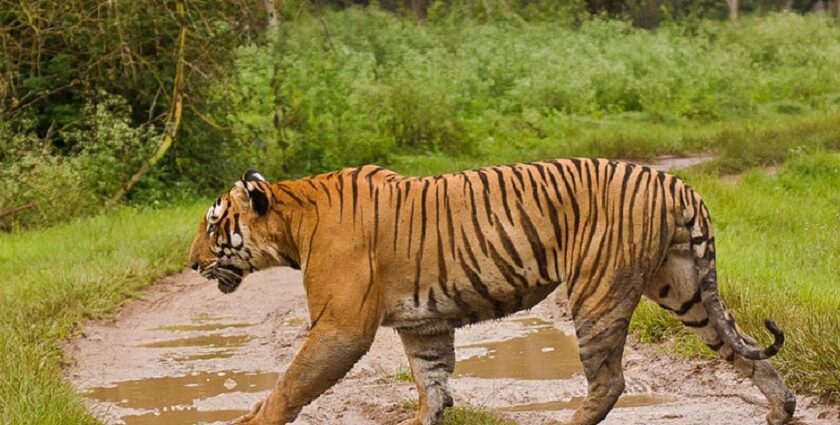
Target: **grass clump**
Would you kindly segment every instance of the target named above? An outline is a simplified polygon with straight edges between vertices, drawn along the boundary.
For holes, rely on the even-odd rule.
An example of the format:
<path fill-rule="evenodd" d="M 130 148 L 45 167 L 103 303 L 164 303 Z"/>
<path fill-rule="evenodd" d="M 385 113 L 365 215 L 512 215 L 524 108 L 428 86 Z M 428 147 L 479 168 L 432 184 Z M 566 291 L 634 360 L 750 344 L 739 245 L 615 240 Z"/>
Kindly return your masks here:
<path fill-rule="evenodd" d="M 444 418 L 443 425 L 516 425 L 516 422 L 501 417 L 489 411 L 469 406 L 459 406 L 457 405 L 447 409 Z M 411 411 L 416 411 L 420 408 L 418 402 L 413 400 L 403 402 L 403 409 Z"/>
<path fill-rule="evenodd" d="M 773 360 L 794 389 L 822 395 L 835 403 L 840 403 L 840 291 L 837 285 L 837 272 L 840 268 L 840 215 L 840 191 L 840 154 L 816 153 L 796 156 L 789 160 L 779 175 L 772 176 L 759 169 L 748 172 L 738 183 L 695 173 L 687 178 L 703 196 L 715 219 L 720 289 L 740 326 L 765 344 L 771 341 L 762 323 L 765 318 L 773 318 L 786 332 L 785 346 Z M 679 350 L 688 354 L 711 355 L 710 351 L 665 312 L 651 303 L 643 303 L 634 317 L 633 327 L 644 340 L 655 341 L 675 336 L 682 341 Z"/>
<path fill-rule="evenodd" d="M 0 319 L 0 344 L 3 354 L 0 358 L 0 424 L 95 424 L 77 394 L 63 379 L 61 343 L 81 320 L 103 316 L 128 299 L 138 294 L 138 290 L 156 278 L 183 269 L 188 247 L 204 203 L 153 210 L 121 210 L 108 215 L 83 219 L 46 229 L 17 234 L 0 234 Z"/>
<path fill-rule="evenodd" d="M 404 365 L 397 366 L 397 368 L 392 378 L 393 381 L 406 382 L 414 382 L 414 378 L 410 368 Z"/>

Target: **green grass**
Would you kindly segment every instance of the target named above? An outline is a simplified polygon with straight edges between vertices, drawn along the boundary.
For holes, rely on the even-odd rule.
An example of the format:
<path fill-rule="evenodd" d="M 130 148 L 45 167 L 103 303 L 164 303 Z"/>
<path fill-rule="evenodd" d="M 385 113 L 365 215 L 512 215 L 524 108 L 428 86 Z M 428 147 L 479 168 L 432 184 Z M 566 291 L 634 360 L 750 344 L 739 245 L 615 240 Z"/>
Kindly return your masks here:
<path fill-rule="evenodd" d="M 699 152 L 710 152 L 717 155 L 714 161 L 703 166 L 703 171 L 713 174 L 734 174 L 758 166 L 769 166 L 782 163 L 789 155 L 822 150 L 840 150 L 840 109 L 811 114 L 804 117 L 779 117 L 773 120 L 764 120 L 684 126 L 633 120 L 593 123 L 585 129 L 579 129 L 568 137 L 532 144 L 512 139 L 499 139 L 492 147 L 486 147 L 486 152 L 467 157 L 438 154 L 392 156 L 389 166 L 396 171 L 410 175 L 434 174 L 458 171 L 486 165 L 521 162 L 576 156 L 591 156 L 628 159 L 642 159 L 660 155 L 688 155 Z"/>
<path fill-rule="evenodd" d="M 505 419 L 489 411 L 477 407 L 457 405 L 446 410 L 443 423 L 442 425 L 517 425 L 517 423 L 511 420 Z M 418 402 L 414 400 L 410 400 L 403 403 L 403 409 L 415 412 L 419 409 Z"/>
<path fill-rule="evenodd" d="M 455 170 L 482 164 L 587 155 L 638 158 L 711 149 L 724 152 L 730 161 L 719 165 L 730 172 L 751 165 L 738 155 L 760 158 L 753 165 L 782 158 L 788 145 L 797 143 L 802 131 L 821 135 L 809 144 L 821 144 L 830 128 L 836 136 L 840 120 L 840 21 L 815 15 L 779 14 L 745 18 L 736 23 L 711 21 L 676 22 L 648 32 L 617 20 L 585 18 L 573 24 L 559 16 L 528 22 L 443 18 L 420 24 L 369 7 L 297 18 L 282 25 L 279 37 L 263 45 L 244 45 L 238 52 L 234 78 L 220 87 L 219 120 L 230 124 L 235 142 L 253 148 L 239 150 L 267 175 L 275 177 L 318 172 L 371 161 L 413 174 Z M 797 129 L 796 121 L 824 123 Z"/>
<path fill-rule="evenodd" d="M 840 287 L 837 282 L 840 262 L 840 155 L 825 153 L 793 156 L 778 176 L 771 176 L 761 169 L 752 170 L 736 182 L 692 172 L 685 177 L 704 197 L 715 221 L 720 287 L 725 300 L 743 329 L 766 344 L 770 339 L 761 322 L 766 318 L 774 319 L 786 332 L 786 342 L 783 349 L 773 360 L 793 388 L 820 395 L 840 405 Z M 659 341 L 671 337 L 678 339 L 677 350 L 690 355 L 711 356 L 711 352 L 661 309 L 647 301 L 636 313 L 632 327 L 646 341 Z"/>
<path fill-rule="evenodd" d="M 414 382 L 414 378 L 410 368 L 404 365 L 399 365 L 394 374 L 390 379 L 394 381 L 409 382 Z"/>
<path fill-rule="evenodd" d="M 0 424 L 96 424 L 95 420 L 88 415 L 79 397 L 63 379 L 61 343 L 82 320 L 106 315 L 138 293 L 139 289 L 154 279 L 184 269 L 189 244 L 205 201 L 194 205 L 142 211 L 125 209 L 107 215 L 84 219 L 47 229 L 15 234 L 0 234 L 0 350 Z"/>

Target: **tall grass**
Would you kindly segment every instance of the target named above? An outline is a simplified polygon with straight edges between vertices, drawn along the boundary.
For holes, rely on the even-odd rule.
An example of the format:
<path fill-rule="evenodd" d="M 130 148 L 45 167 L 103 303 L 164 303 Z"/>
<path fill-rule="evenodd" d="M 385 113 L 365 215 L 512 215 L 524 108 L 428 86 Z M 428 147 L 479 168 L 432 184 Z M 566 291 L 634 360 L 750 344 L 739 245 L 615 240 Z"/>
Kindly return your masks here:
<path fill-rule="evenodd" d="M 453 19 L 441 18 L 424 25 L 369 8 L 302 17 L 283 25 L 272 43 L 244 47 L 239 51 L 234 82 L 218 89 L 231 107 L 222 111 L 237 141 L 255 146 L 261 156 L 252 158 L 271 175 L 305 174 L 369 161 L 389 165 L 410 157 L 443 156 L 465 161 L 523 160 L 549 156 L 575 156 L 596 152 L 611 156 L 634 157 L 717 148 L 738 151 L 738 137 L 725 143 L 713 132 L 727 130 L 729 134 L 754 133 L 780 122 L 840 109 L 840 26 L 836 20 L 814 15 L 777 14 L 761 18 L 748 17 L 737 23 L 707 21 L 672 23 L 654 31 L 640 30 L 622 21 L 588 18 L 576 23 L 561 17 L 531 21 Z M 717 146 L 704 143 L 715 138 Z"/>
<path fill-rule="evenodd" d="M 197 205 L 144 211 L 124 210 L 108 215 L 79 220 L 48 229 L 17 234 L 0 234 L 0 323 L 0 424 L 95 424 L 71 387 L 63 381 L 61 343 L 83 319 L 101 316 L 137 294 L 139 289 L 155 278 L 180 270 L 184 267 L 187 249 L 203 205 Z"/>
<path fill-rule="evenodd" d="M 773 360 L 794 388 L 821 395 L 840 403 L 840 289 L 837 272 L 840 266 L 840 198 L 840 154 L 814 154 L 798 156 L 789 161 L 779 175 L 771 176 L 759 169 L 751 172 L 738 182 L 693 173 L 686 178 L 704 197 L 715 219 L 719 274 L 722 294 L 740 326 L 748 333 L 768 344 L 769 338 L 762 324 L 765 318 L 776 320 L 786 332 L 786 341 L 783 349 Z M 681 342 L 680 350 L 689 354 L 712 355 L 711 351 L 684 330 L 681 325 L 652 303 L 644 303 L 635 316 L 633 327 L 643 339 L 655 341 L 676 336 Z"/>

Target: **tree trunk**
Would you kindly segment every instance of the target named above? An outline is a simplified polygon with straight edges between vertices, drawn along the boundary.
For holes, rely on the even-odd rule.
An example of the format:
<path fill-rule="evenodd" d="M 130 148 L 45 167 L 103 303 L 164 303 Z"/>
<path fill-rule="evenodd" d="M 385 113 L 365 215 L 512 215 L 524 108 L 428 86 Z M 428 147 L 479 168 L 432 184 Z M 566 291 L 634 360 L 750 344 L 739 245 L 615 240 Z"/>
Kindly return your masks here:
<path fill-rule="evenodd" d="M 271 30 L 277 27 L 279 23 L 278 11 L 280 6 L 282 6 L 282 0 L 263 0 L 263 7 L 266 12 L 267 16 L 267 29 Z"/>
<path fill-rule="evenodd" d="M 733 21 L 737 20 L 739 15 L 738 11 L 739 9 L 739 5 L 738 0 L 726 0 L 729 11 L 729 19 Z"/>
<path fill-rule="evenodd" d="M 170 109 L 166 117 L 161 144 L 153 155 L 143 163 L 139 170 L 106 202 L 105 208 L 109 209 L 115 206 L 131 189 L 134 185 L 160 161 L 174 142 L 181 121 L 182 103 L 181 86 L 183 81 L 184 54 L 187 30 L 183 25 L 180 30 L 178 42 L 178 61 L 176 67 Z M 184 15 L 184 4 L 182 0 L 175 4 L 180 17 Z"/>

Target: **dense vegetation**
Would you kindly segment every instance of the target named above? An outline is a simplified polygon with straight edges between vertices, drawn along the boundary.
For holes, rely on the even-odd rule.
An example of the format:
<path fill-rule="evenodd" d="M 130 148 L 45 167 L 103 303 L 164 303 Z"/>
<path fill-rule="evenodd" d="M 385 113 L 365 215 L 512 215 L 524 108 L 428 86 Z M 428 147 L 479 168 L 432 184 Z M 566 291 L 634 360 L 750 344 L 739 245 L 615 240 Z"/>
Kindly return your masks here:
<path fill-rule="evenodd" d="M 660 154 L 717 153 L 716 160 L 684 175 L 707 199 L 717 224 L 722 290 L 740 323 L 751 334 L 764 335 L 761 319 L 773 317 L 788 331 L 788 342 L 776 362 L 794 387 L 840 400 L 840 296 L 835 281 L 840 262 L 838 205 L 840 132 L 840 21 L 826 14 L 774 13 L 777 8 L 812 9 L 812 2 L 743 0 L 740 9 L 757 13 L 727 23 L 725 2 L 489 0 L 485 1 L 292 1 L 182 2 L 70 0 L 57 7 L 47 0 L 0 1 L 0 228 L 18 231 L 0 235 L 0 377 L 0 423 L 94 423 L 73 391 L 61 381 L 61 342 L 81 320 L 106 314 L 155 278 L 181 269 L 203 196 L 213 196 L 249 167 L 257 167 L 274 180 L 374 161 L 408 174 L 431 174 L 490 164 L 569 156 L 644 158 Z M 680 352 L 706 356 L 710 352 L 655 306 L 644 304 L 634 319 L 634 328 L 645 340 L 675 339 Z M 126 195 L 127 205 L 102 215 L 103 206 L 156 152 L 164 154 Z M 483 413 L 456 410 L 450 416 L 467 423 Z M 161 150 L 165 135 L 177 130 L 173 147 Z M 785 164 L 777 176 L 754 167 Z M 375 3 L 383 7 L 345 7 L 350 3 Z M 747 171 L 738 181 L 720 175 Z M 179 127 L 172 115 L 183 108 Z"/>
<path fill-rule="evenodd" d="M 123 3 L 75 0 L 54 11 L 46 1 L 31 0 L 0 7 L 3 44 L 0 73 L 9 77 L 0 83 L 0 214 L 0 227 L 21 228 L 49 224 L 97 212 L 162 145 L 165 132 L 177 131 L 174 144 L 127 195 L 134 204 L 164 203 L 215 193 L 252 165 L 276 179 L 369 162 L 421 171 L 431 162 L 458 166 L 588 154 L 633 157 L 704 150 L 725 150 L 731 137 L 741 140 L 804 117 L 831 122 L 840 102 L 840 24 L 824 14 L 779 14 L 744 18 L 736 23 L 699 19 L 707 3 L 700 2 L 680 19 L 666 17 L 655 30 L 640 29 L 627 20 L 588 15 L 585 2 L 511 2 L 430 2 L 424 22 L 375 8 L 315 9 L 307 2 L 285 1 L 276 25 L 267 22 L 262 1 L 184 3 L 183 13 L 160 1 Z"/>

